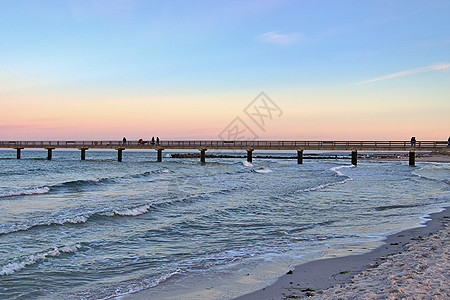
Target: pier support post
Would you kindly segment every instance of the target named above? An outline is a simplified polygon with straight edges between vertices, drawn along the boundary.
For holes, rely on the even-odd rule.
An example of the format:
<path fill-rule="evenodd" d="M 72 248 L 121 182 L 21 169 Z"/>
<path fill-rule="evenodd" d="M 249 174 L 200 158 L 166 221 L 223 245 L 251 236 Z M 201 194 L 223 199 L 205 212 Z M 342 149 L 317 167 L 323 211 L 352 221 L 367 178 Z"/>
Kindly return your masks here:
<path fill-rule="evenodd" d="M 55 148 L 46 148 L 48 152 L 47 160 L 51 160 L 52 158 L 52 150 Z"/>
<path fill-rule="evenodd" d="M 21 157 L 21 150 L 24 148 L 16 148 L 17 154 L 17 159 L 20 159 Z"/>
<path fill-rule="evenodd" d="M 158 162 L 162 162 L 162 153 L 163 149 L 157 149 L 157 160 Z"/>
<path fill-rule="evenodd" d="M 356 166 L 357 164 L 357 150 L 352 150 L 351 161 L 352 165 Z"/>
<path fill-rule="evenodd" d="M 247 162 L 253 163 L 252 162 L 252 152 L 255 150 L 253 149 L 249 149 L 245 150 L 247 151 Z"/>
<path fill-rule="evenodd" d="M 205 163 L 205 153 L 207 149 L 199 149 L 200 151 L 200 159 L 201 163 Z"/>
<path fill-rule="evenodd" d="M 298 155 L 297 156 L 297 161 L 298 159 L 297 163 L 299 164 L 302 164 L 303 162 L 303 150 L 297 150 Z"/>
<path fill-rule="evenodd" d="M 85 154 L 87 149 L 88 151 L 88 148 L 82 148 L 78 149 L 81 150 L 81 160 L 85 160 Z"/>
<path fill-rule="evenodd" d="M 409 165 L 411 166 L 415 166 L 415 151 L 410 151 L 409 154 Z"/>
<path fill-rule="evenodd" d="M 125 149 L 121 148 L 117 148 L 116 150 L 118 151 L 118 162 L 122 162 L 122 151 Z"/>

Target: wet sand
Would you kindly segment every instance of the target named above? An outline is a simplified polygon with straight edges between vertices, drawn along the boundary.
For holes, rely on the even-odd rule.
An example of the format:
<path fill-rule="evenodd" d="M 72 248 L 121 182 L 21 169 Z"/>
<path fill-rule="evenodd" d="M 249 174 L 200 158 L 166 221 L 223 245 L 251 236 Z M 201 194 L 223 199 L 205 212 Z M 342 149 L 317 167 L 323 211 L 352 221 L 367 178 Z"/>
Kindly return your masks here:
<path fill-rule="evenodd" d="M 450 211 L 447 209 L 442 212 L 431 215 L 431 221 L 426 222 L 426 226 L 406 230 L 388 237 L 383 245 L 368 253 L 341 257 L 316 260 L 297 266 L 279 279 L 275 284 L 250 294 L 237 298 L 241 300 L 298 299 L 304 298 L 317 299 L 397 299 L 401 298 L 412 299 L 450 299 L 450 284 L 449 229 Z"/>

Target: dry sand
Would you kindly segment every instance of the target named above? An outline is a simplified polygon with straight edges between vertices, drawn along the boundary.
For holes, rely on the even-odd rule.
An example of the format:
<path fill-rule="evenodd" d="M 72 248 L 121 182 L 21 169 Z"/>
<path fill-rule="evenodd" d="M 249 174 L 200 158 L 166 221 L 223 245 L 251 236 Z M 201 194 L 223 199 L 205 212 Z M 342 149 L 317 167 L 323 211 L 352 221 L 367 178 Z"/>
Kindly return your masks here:
<path fill-rule="evenodd" d="M 384 245 L 379 247 L 370 253 L 336 258 L 316 260 L 296 267 L 291 274 L 287 274 L 282 277 L 274 284 L 262 290 L 237 298 L 241 300 L 290 299 L 308 298 L 313 299 L 450 299 L 449 223 L 450 217 L 449 209 L 442 212 L 431 215 L 432 220 L 426 223 L 426 227 L 420 227 L 408 230 L 389 236 L 386 240 Z"/>

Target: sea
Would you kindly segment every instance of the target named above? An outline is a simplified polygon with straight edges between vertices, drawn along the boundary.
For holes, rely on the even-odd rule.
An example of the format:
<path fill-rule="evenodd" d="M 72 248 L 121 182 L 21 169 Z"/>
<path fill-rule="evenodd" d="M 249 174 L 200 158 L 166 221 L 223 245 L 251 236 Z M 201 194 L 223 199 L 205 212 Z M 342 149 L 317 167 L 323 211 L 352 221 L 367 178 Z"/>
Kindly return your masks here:
<path fill-rule="evenodd" d="M 80 160 L 80 151 L 53 151 L 53 160 L 47 160 L 47 151 L 23 150 L 21 160 L 16 159 L 16 150 L 1 150 L 0 155 L 0 299 L 232 299 L 268 285 L 298 264 L 320 258 L 359 253 L 376 248 L 387 235 L 425 224 L 431 213 L 442 211 L 450 202 L 450 164 L 418 162 L 414 168 L 404 161 L 381 161 L 359 160 L 357 166 L 352 166 L 349 159 L 305 159 L 302 165 L 294 159 L 257 159 L 258 151 L 254 152 L 253 164 L 243 158 L 207 158 L 203 165 L 198 158 L 172 158 L 169 151 L 163 152 L 163 162 L 157 162 L 155 151 L 123 151 L 123 162 L 117 162 L 117 151 L 86 151 L 86 160 Z M 274 156 L 296 155 L 292 152 L 270 154 Z"/>

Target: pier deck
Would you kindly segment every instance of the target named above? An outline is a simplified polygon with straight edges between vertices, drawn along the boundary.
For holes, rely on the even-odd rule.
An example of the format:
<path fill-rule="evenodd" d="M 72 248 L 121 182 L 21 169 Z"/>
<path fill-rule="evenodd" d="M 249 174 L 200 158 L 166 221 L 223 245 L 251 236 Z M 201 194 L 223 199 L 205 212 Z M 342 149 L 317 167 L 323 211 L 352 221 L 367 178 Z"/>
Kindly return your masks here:
<path fill-rule="evenodd" d="M 124 142 L 120 141 L 0 141 L 0 148 L 11 148 L 17 150 L 17 158 L 20 159 L 20 150 L 28 148 L 43 148 L 48 150 L 48 159 L 51 159 L 52 150 L 72 148 L 81 150 L 81 159 L 85 160 L 85 151 L 89 149 L 114 149 L 118 151 L 118 160 L 122 162 L 122 151 L 128 149 L 152 149 L 158 152 L 158 161 L 162 160 L 162 151 L 166 149 L 196 149 L 200 151 L 201 155 L 201 161 L 205 162 L 205 151 L 209 149 L 220 150 L 247 150 L 247 160 L 251 162 L 252 158 L 252 151 L 257 150 L 296 150 L 298 153 L 298 164 L 302 163 L 304 150 L 352 151 L 352 164 L 356 165 L 357 161 L 357 151 L 375 151 L 379 152 L 390 151 L 409 151 L 410 155 L 410 165 L 415 165 L 415 152 L 450 152 L 450 146 L 448 141 L 418 141 L 414 142 L 408 141 L 247 141 L 201 140 L 193 141 L 160 141 L 159 143 L 131 141 Z"/>

